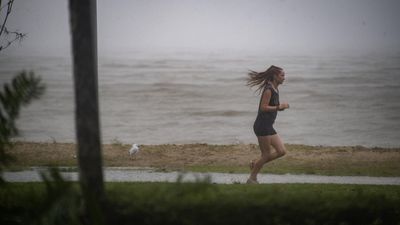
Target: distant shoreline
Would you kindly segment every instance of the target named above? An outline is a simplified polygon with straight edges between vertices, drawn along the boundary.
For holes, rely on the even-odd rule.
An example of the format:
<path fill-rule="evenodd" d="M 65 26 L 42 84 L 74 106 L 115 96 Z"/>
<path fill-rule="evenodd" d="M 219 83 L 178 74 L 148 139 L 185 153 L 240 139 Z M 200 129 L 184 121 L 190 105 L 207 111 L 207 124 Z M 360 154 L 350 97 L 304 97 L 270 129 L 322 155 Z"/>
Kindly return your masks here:
<path fill-rule="evenodd" d="M 110 167 L 149 167 L 156 168 L 160 171 L 179 171 L 249 173 L 248 163 L 252 160 L 258 158 L 260 153 L 257 145 L 253 144 L 214 145 L 204 144 L 177 144 L 155 145 L 142 145 L 136 157 L 131 157 L 128 152 L 131 146 L 124 144 L 116 143 L 102 145 L 103 166 Z M 287 144 L 288 155 L 267 165 L 263 168 L 262 173 L 283 174 L 307 174 L 330 175 L 385 176 L 400 176 L 400 148 L 369 148 L 358 146 L 330 147 L 324 146 L 311 146 Z M 64 166 L 71 167 L 77 166 L 76 151 L 76 144 L 70 143 L 47 143 L 25 142 L 15 142 L 14 147 L 6 151 L 15 158 L 15 162 L 11 163 L 8 169 L 15 170 L 36 166 L 53 166 L 60 167 Z"/>

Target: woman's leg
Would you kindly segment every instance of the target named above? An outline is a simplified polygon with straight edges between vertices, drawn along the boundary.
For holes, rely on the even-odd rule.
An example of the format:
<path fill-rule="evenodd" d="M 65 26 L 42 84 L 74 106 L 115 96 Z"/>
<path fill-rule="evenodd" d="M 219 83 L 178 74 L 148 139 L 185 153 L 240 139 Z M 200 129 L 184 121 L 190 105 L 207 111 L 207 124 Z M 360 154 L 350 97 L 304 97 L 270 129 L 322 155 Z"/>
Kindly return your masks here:
<path fill-rule="evenodd" d="M 276 151 L 277 155 L 276 159 L 277 158 L 284 156 L 286 153 L 286 149 L 284 145 L 282 140 L 278 134 L 276 134 L 271 136 L 271 144 L 274 148 Z"/>
<path fill-rule="evenodd" d="M 250 178 L 251 180 L 256 181 L 257 181 L 257 175 L 263 166 L 271 157 L 270 157 L 272 152 L 271 151 L 271 136 L 257 136 L 261 153 L 261 157 L 255 162 L 251 171 Z"/>
<path fill-rule="evenodd" d="M 257 181 L 257 175 L 265 163 L 281 157 L 286 154 L 286 150 L 280 138 L 276 133 L 275 135 L 267 136 L 259 136 L 258 138 L 259 146 L 261 151 L 261 155 L 260 159 L 255 162 L 252 168 L 252 169 L 249 180 L 250 179 L 254 181 Z M 272 152 L 271 149 L 272 151 L 271 144 L 275 149 L 276 151 Z"/>

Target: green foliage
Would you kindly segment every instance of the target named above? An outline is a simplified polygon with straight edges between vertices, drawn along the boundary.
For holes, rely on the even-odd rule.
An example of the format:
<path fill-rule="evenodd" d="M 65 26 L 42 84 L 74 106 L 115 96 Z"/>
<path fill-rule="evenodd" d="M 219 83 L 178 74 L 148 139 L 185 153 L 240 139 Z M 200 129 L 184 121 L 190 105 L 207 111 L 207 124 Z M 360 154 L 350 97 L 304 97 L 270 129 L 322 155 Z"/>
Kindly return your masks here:
<path fill-rule="evenodd" d="M 33 99 L 37 99 L 43 94 L 45 90 L 45 86 L 41 83 L 41 79 L 32 72 L 27 73 L 26 71 L 23 71 L 18 74 L 12 79 L 11 84 L 4 84 L 3 89 L 0 93 L 0 172 L 5 165 L 11 160 L 11 157 L 5 153 L 5 148 L 12 146 L 9 139 L 18 134 L 18 130 L 15 124 L 16 119 L 18 118 L 21 107 L 26 105 L 30 103 Z M 1 177 L 0 178 L 0 182 L 2 182 Z"/>
<path fill-rule="evenodd" d="M 92 224 L 103 224 L 104 217 L 100 212 L 101 203 L 95 199 L 84 198 L 84 194 L 76 183 L 65 180 L 61 175 L 60 171 L 56 168 L 52 168 L 41 173 L 42 183 L 22 184 L 24 185 L 8 183 L 0 189 L 0 224 L 8 224 L 25 225 L 29 224 L 36 225 L 71 225 Z M 84 211 L 89 209 L 89 212 Z M 88 207 L 85 207 L 87 203 Z"/>
<path fill-rule="evenodd" d="M 212 224 L 305 224 L 379 224 L 392 225 L 399 224 L 400 218 L 400 190 L 398 186 L 351 185 L 287 184 L 259 185 L 215 185 L 206 180 L 199 180 L 198 183 L 184 183 L 180 182 L 172 183 L 107 183 L 106 188 L 109 199 L 106 210 L 107 224 Z M 33 220 L 57 224 L 59 220 L 67 224 L 74 224 L 74 218 L 81 218 L 81 200 L 70 200 L 76 198 L 81 199 L 78 186 L 70 183 L 66 184 L 68 188 L 64 189 L 63 185 L 59 186 L 60 192 L 69 193 L 68 189 L 76 193 L 59 198 L 59 194 L 51 195 L 47 184 L 9 184 L 11 192 L 0 192 L 0 224 L 29 224 L 34 215 L 38 215 L 44 205 L 49 204 L 51 209 L 44 212 L 47 219 Z M 76 207 L 71 212 L 68 207 Z M 78 222 L 85 224 L 84 220 L 80 219 Z M 59 199 L 54 201 L 48 199 Z M 54 210 L 56 204 L 58 209 Z"/>
<path fill-rule="evenodd" d="M 45 86 L 41 84 L 41 79 L 32 72 L 28 74 L 26 71 L 22 71 L 12 80 L 11 85 L 7 84 L 4 84 L 3 90 L 0 94 L 0 102 L 1 106 L 0 110 L 1 130 L 1 142 L 7 142 L 7 138 L 8 138 L 19 133 L 15 125 L 15 120 L 18 118 L 21 106 L 24 106 L 28 104 L 34 99 L 39 98 L 44 92 Z"/>
<path fill-rule="evenodd" d="M 60 171 L 56 168 L 51 168 L 48 173 L 44 172 L 41 175 L 45 185 L 46 190 L 43 198 L 33 217 L 32 224 L 43 225 L 74 225 L 87 224 L 93 222 L 94 224 L 101 225 L 104 219 L 100 212 L 101 212 L 101 203 L 96 199 L 91 198 L 90 193 L 81 193 L 79 188 L 73 186 L 73 183 L 65 180 L 61 175 Z"/>
<path fill-rule="evenodd" d="M 5 198 L 10 205 L 0 207 L 0 224 L 81 224 L 87 221 L 93 221 L 99 224 L 103 221 L 103 217 L 99 214 L 101 205 L 97 199 L 90 199 L 90 193 L 81 194 L 76 187 L 74 189 L 72 183 L 65 181 L 62 177 L 58 169 L 52 169 L 47 172 L 41 174 L 45 187 L 43 196 L 39 199 L 33 192 L 28 194 L 24 201 L 26 204 L 17 207 L 13 207 L 12 200 Z M 19 115 L 21 107 L 29 104 L 32 100 L 37 99 L 45 92 L 45 86 L 41 83 L 41 79 L 32 72 L 21 71 L 11 82 L 11 84 L 4 84 L 3 89 L 0 94 L 0 171 L 11 161 L 11 157 L 5 151 L 7 147 L 12 147 L 10 140 L 12 137 L 18 135 L 18 130 L 15 122 Z M 0 190 L 4 196 L 18 195 L 12 190 L 5 187 L 4 182 L 0 176 L 0 182 L 4 183 Z M 20 212 L 24 212 L 22 217 Z"/>
<path fill-rule="evenodd" d="M 0 188 L 0 194 L 3 203 L 0 207 L 0 224 L 77 224 L 77 214 L 79 202 L 79 197 L 76 186 L 74 187 L 73 183 L 64 181 L 56 169 L 52 169 L 45 173 L 41 173 L 41 176 L 44 181 L 41 186 L 31 185 L 29 189 L 24 189 L 23 187 L 9 183 Z"/>
<path fill-rule="evenodd" d="M 270 224 L 397 224 L 400 219 L 400 190 L 396 187 L 363 186 L 349 185 L 225 185 L 214 185 L 209 183 L 193 184 L 177 184 L 114 184 L 108 196 L 120 205 L 115 206 L 119 213 L 115 224 L 128 224 L 132 223 L 145 224 Z"/>
<path fill-rule="evenodd" d="M 80 207 L 82 199 L 76 188 L 73 188 L 73 183 L 65 181 L 62 177 L 58 169 L 53 168 L 49 170 L 49 174 L 45 173 L 42 173 L 41 176 L 44 182 L 46 189 L 44 198 L 42 203 L 37 209 L 35 216 L 36 218 L 32 221 L 37 224 L 44 225 L 56 225 L 58 224 L 63 225 L 65 224 L 76 225 L 80 224 L 79 218 L 80 212 Z"/>

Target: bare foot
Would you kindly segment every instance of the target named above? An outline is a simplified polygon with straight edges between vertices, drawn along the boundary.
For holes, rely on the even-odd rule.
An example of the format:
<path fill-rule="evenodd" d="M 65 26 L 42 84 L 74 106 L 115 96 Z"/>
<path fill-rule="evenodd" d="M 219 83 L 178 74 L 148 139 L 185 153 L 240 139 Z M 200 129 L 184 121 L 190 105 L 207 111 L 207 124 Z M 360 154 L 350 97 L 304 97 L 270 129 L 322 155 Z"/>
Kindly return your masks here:
<path fill-rule="evenodd" d="M 251 179 L 249 178 L 246 183 L 247 184 L 258 184 L 260 183 L 256 180 Z"/>

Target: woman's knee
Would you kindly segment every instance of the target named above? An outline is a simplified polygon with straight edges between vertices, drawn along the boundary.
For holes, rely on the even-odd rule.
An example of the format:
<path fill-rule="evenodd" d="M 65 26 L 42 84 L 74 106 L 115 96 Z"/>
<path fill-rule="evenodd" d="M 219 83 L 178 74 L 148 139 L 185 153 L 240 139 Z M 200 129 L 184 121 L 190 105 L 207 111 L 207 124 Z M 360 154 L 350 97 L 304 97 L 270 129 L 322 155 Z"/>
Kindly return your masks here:
<path fill-rule="evenodd" d="M 261 156 L 261 160 L 263 164 L 264 164 L 272 159 L 272 158 L 271 154 L 267 153 L 269 154 L 266 153 L 263 153 Z"/>
<path fill-rule="evenodd" d="M 286 146 L 282 145 L 280 147 L 276 149 L 276 150 L 278 157 L 282 157 L 286 155 L 287 152 L 285 147 Z"/>
<path fill-rule="evenodd" d="M 284 157 L 282 156 L 286 155 L 286 149 L 281 139 L 278 135 L 277 135 L 273 137 L 271 142 L 277 153 L 277 157 Z"/>
<path fill-rule="evenodd" d="M 278 157 L 282 157 L 286 155 L 286 150 L 285 149 L 281 149 L 281 150 L 277 152 L 278 156 Z"/>

